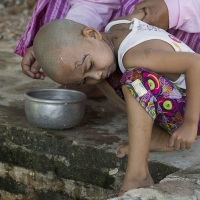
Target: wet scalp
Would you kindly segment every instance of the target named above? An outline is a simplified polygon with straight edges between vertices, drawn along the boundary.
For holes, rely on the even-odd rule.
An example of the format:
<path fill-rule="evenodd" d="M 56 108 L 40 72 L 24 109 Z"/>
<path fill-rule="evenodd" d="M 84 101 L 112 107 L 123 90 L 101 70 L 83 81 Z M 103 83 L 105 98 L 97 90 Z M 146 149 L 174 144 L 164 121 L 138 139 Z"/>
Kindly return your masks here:
<path fill-rule="evenodd" d="M 60 20 L 55 20 L 43 26 L 38 32 L 34 40 L 33 47 L 35 57 L 39 64 L 47 75 L 51 78 L 54 79 L 54 78 L 56 74 L 59 70 L 59 65 L 62 61 L 62 59 L 60 55 L 62 50 L 67 48 L 71 48 L 76 46 L 81 43 L 82 38 L 83 40 L 82 31 L 82 30 L 87 27 L 83 25 L 70 20 L 64 19 Z"/>

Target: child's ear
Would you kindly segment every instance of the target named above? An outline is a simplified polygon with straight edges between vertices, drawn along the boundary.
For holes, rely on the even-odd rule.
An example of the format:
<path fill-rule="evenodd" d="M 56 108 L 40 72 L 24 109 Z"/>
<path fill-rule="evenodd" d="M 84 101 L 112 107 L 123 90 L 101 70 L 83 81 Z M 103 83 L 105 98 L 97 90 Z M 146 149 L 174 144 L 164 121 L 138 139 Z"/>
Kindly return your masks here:
<path fill-rule="evenodd" d="M 100 32 L 95 29 L 91 28 L 84 28 L 82 32 L 83 36 L 87 37 L 91 37 L 98 40 L 102 40 L 102 36 Z"/>

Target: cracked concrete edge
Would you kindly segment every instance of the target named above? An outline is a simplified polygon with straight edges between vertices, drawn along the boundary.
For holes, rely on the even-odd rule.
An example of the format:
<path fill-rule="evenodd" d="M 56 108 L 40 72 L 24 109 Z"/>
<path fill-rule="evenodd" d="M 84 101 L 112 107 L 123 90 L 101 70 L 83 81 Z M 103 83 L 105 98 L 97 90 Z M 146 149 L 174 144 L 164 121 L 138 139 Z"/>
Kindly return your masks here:
<path fill-rule="evenodd" d="M 1 149 L 0 161 L 14 167 L 21 167 L 27 170 L 34 171 L 34 173 L 41 173 L 45 174 L 49 171 L 55 172 L 56 168 L 56 175 L 58 179 L 66 179 L 70 176 L 66 173 L 66 170 L 71 173 L 76 174 L 77 178 L 76 179 L 77 183 L 81 181 L 85 184 L 88 184 L 92 186 L 102 188 L 102 191 L 112 190 L 113 194 L 117 192 L 125 169 L 124 164 L 128 161 L 125 159 L 121 160 L 117 159 L 113 152 L 112 153 L 103 149 L 100 149 L 93 147 L 84 146 L 78 143 L 77 142 L 75 146 L 72 141 L 68 139 L 64 139 L 62 142 L 62 148 L 56 148 L 57 147 L 61 147 L 60 138 L 52 137 L 46 132 L 38 133 L 32 130 L 30 132 L 29 129 L 12 126 L 13 125 L 0 124 L 0 130 L 1 134 L 0 137 Z M 79 175 L 84 174 L 84 171 L 91 172 L 91 167 L 87 168 L 80 168 L 80 166 L 73 166 L 73 169 L 69 170 L 69 163 L 67 160 L 71 158 L 66 157 L 65 152 L 69 152 L 69 147 L 71 152 L 75 147 L 77 159 L 81 157 L 77 154 L 89 151 L 90 155 L 88 162 L 98 170 L 99 178 L 97 179 L 104 181 L 109 182 L 108 175 L 105 176 L 105 169 L 108 174 L 110 173 L 114 173 L 112 170 L 117 168 L 119 170 L 116 175 L 114 174 L 110 183 L 106 187 L 102 181 L 99 182 L 99 185 L 96 185 L 97 181 L 94 177 L 90 180 L 83 179 L 85 176 L 77 177 L 77 169 Z M 162 179 L 167 175 L 175 172 L 180 169 L 169 166 L 165 164 L 153 161 L 149 161 L 150 170 L 154 177 Z M 48 153 L 45 148 L 49 145 L 53 144 L 56 150 L 55 152 Z M 98 162 L 93 158 L 100 156 L 99 161 L 101 163 L 101 167 L 99 167 Z M 82 156 L 81 159 L 76 165 L 83 165 Z M 16 159 L 13 160 L 12 156 L 8 156 L 11 154 L 16 155 Z M 46 146 L 43 145 L 45 144 L 41 141 L 45 141 Z M 86 159 L 83 163 L 87 163 Z M 106 199 L 106 195 L 102 198 Z M 76 150 L 81 148 L 81 150 L 79 151 Z M 9 181 L 4 179 L 2 181 Z M 33 160 L 37 161 L 36 164 Z M 9 150 L 10 154 L 7 153 Z M 38 156 L 36 160 L 36 158 L 37 154 Z M 99 196 L 97 199 L 101 198 Z"/>
<path fill-rule="evenodd" d="M 130 190 L 123 195 L 122 197 L 118 197 L 110 199 L 108 200 L 163 200 L 200 200 L 200 163 L 183 170 L 180 170 L 167 176 L 167 177 L 160 181 L 160 183 L 149 187 L 147 188 L 143 188 Z"/>

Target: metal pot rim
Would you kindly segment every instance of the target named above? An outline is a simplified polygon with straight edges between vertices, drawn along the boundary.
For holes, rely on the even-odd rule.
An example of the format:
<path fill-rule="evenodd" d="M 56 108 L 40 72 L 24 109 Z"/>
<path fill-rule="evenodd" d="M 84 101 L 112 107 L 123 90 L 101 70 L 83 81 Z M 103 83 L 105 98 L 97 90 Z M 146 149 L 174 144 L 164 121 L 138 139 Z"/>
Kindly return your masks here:
<path fill-rule="evenodd" d="M 70 104 L 77 103 L 83 101 L 87 98 L 86 94 L 80 91 L 68 89 L 35 89 L 27 91 L 24 95 L 25 99 L 29 100 L 30 101 L 38 102 L 42 103 L 46 103 L 53 104 L 51 103 L 58 104 L 67 104 L 65 103 Z M 44 91 L 61 91 L 65 92 L 68 91 L 81 94 L 82 97 L 80 99 L 76 100 L 70 100 L 70 101 L 65 99 L 51 100 L 42 99 L 30 96 L 29 93 L 34 92 L 41 92 Z"/>

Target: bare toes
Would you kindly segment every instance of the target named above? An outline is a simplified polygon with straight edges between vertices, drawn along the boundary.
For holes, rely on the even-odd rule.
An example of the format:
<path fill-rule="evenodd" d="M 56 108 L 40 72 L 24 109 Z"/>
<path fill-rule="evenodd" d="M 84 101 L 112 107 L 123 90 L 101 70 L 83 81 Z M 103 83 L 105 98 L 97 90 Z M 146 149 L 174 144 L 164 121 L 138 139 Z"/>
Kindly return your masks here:
<path fill-rule="evenodd" d="M 128 143 L 126 143 L 128 142 L 124 143 L 118 146 L 117 149 L 116 155 L 118 158 L 122 158 L 126 156 L 127 154 L 128 156 Z"/>

